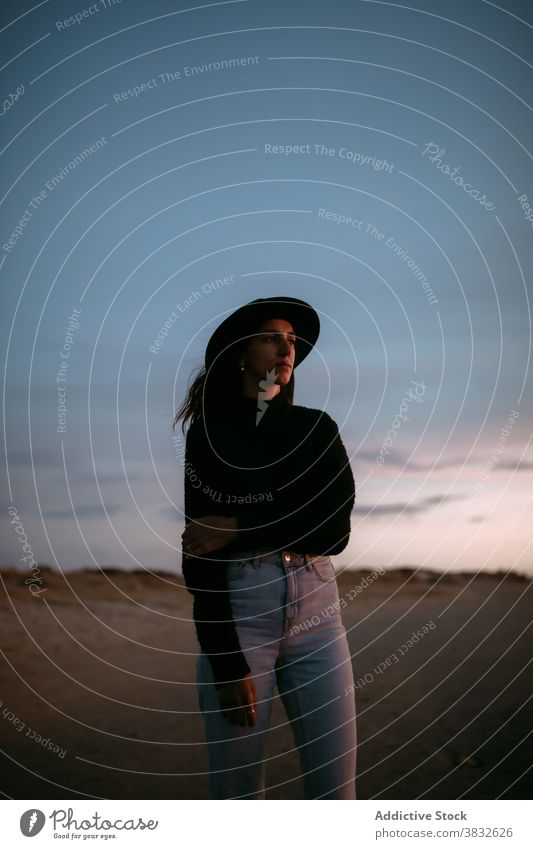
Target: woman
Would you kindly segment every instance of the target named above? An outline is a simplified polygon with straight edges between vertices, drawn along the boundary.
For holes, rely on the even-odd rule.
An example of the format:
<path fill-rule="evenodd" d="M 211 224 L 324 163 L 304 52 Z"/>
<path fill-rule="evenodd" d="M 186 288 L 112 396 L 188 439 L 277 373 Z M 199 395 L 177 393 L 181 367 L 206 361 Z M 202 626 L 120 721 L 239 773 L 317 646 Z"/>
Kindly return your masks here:
<path fill-rule="evenodd" d="M 185 529 L 182 536 L 184 580 L 193 597 L 193 615 L 201 650 L 197 661 L 197 683 L 208 748 L 212 798 L 265 799 L 265 748 L 276 685 L 291 724 L 302 767 L 305 798 L 355 799 L 356 734 L 353 674 L 331 554 L 341 553 L 348 543 L 355 490 L 349 461 L 335 422 L 325 412 L 293 404 L 294 371 L 315 345 L 320 327 L 318 315 L 308 303 L 288 296 L 254 300 L 227 317 L 212 335 L 206 349 L 205 366 L 193 382 L 174 422 L 192 420 L 187 432 L 185 464 Z"/>

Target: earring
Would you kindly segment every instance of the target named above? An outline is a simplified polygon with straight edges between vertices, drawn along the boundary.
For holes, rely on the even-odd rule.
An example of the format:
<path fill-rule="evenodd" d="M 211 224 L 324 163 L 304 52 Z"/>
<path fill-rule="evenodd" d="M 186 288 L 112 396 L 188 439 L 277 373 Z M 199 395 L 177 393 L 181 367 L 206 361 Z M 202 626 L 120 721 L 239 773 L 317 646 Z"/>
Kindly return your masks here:
<path fill-rule="evenodd" d="M 245 363 L 241 362 L 240 367 L 241 372 L 244 372 L 245 369 L 244 364 Z"/>

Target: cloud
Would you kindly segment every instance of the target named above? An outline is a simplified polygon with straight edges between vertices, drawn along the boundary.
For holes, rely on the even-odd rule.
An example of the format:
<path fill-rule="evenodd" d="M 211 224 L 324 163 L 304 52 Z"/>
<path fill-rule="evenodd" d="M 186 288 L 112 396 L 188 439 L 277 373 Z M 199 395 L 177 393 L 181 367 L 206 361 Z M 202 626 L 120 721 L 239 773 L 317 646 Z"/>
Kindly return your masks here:
<path fill-rule="evenodd" d="M 417 471 L 438 470 L 448 468 L 458 469 L 472 467 L 484 467 L 490 454 L 481 456 L 472 456 L 468 458 L 461 456 L 446 459 L 422 461 L 416 460 L 401 452 L 395 451 L 385 458 L 385 462 L 382 467 L 404 468 Z M 493 466 L 493 471 L 501 470 L 526 471 L 533 469 L 533 461 L 527 460 L 516 459 L 502 460 Z M 353 458 L 354 464 L 361 461 L 376 465 L 376 458 L 379 454 L 379 448 L 375 451 L 363 449 L 356 452 Z"/>
<path fill-rule="evenodd" d="M 434 505 L 439 505 L 446 502 L 462 500 L 467 498 L 467 495 L 453 494 L 444 494 L 425 497 L 413 502 L 398 502 L 387 504 L 379 504 L 353 507 L 352 514 L 366 516 L 369 518 L 380 517 L 384 515 L 415 514 L 427 511 Z"/>
<path fill-rule="evenodd" d="M 456 458 L 448 460 L 443 460 L 436 462 L 432 460 L 426 462 L 413 459 L 406 454 L 398 451 L 395 451 L 386 456 L 384 466 L 388 466 L 396 468 L 407 468 L 411 470 L 415 470 L 424 471 L 449 467 L 458 467 L 464 464 L 464 458 Z M 363 449 L 356 452 L 353 459 L 355 464 L 359 461 L 368 462 L 373 465 L 376 465 L 376 458 L 379 454 L 379 447 L 374 451 L 367 449 Z"/>
<path fill-rule="evenodd" d="M 525 471 L 533 469 L 533 461 L 516 459 L 517 460 L 504 460 L 499 462 L 495 468 L 496 470 L 497 468 L 517 471 Z"/>
<path fill-rule="evenodd" d="M 158 515 L 165 519 L 173 521 L 184 521 L 184 504 L 179 504 L 176 508 L 167 506 L 162 508 L 163 509 L 158 510 Z"/>
<path fill-rule="evenodd" d="M 115 484 L 115 483 L 127 485 L 127 483 L 146 481 L 147 477 L 146 473 L 128 471 L 127 466 L 126 469 L 122 469 L 115 472 L 111 471 L 100 471 L 96 469 L 80 471 L 75 471 L 72 475 L 69 471 L 69 481 L 75 480 L 78 483 L 95 484 L 96 480 L 100 484 Z M 151 467 L 146 466 L 149 473 Z"/>
<path fill-rule="evenodd" d="M 36 468 L 40 467 L 42 468 L 49 467 L 56 468 L 61 461 L 61 453 L 59 449 L 48 449 L 40 448 L 34 449 L 32 455 L 30 455 L 29 447 L 26 451 L 22 449 L 8 450 L 7 455 L 7 460 L 10 467 L 14 467 L 31 468 L 32 464 Z"/>
<path fill-rule="evenodd" d="M 50 519 L 73 519 L 74 515 L 79 519 L 91 519 L 96 518 L 100 520 L 106 517 L 102 504 L 86 504 L 88 505 L 74 506 L 74 512 L 70 509 L 43 510 L 43 517 L 45 520 Z M 109 516 L 117 513 L 121 509 L 121 505 L 111 505 L 105 504 L 105 510 Z"/>

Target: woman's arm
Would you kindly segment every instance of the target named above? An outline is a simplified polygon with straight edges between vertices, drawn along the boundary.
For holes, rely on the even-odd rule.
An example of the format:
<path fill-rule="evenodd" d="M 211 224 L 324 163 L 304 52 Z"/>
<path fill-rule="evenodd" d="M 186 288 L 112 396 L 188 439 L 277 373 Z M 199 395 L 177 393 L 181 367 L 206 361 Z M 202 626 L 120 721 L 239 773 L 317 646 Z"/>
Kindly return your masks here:
<path fill-rule="evenodd" d="M 208 657 L 212 668 L 216 686 L 242 678 L 251 671 L 241 649 L 233 617 L 227 585 L 225 561 L 203 556 L 189 557 L 184 553 L 182 561 L 182 570 L 187 589 L 193 596 L 193 615 L 197 637 L 202 650 Z M 185 459 L 184 513 L 187 523 L 194 519 L 214 514 L 216 509 L 212 499 L 203 491 L 204 487 L 216 491 L 216 480 L 213 480 L 216 458 L 208 455 L 205 441 L 201 440 L 198 426 L 191 425 L 187 433 Z"/>
<path fill-rule="evenodd" d="M 355 498 L 355 484 L 349 460 L 336 423 L 327 413 L 322 412 L 314 442 L 317 460 L 310 473 L 312 477 L 312 491 L 304 497 L 299 505 L 289 498 L 290 508 L 285 516 L 279 517 L 279 507 L 273 502 L 261 506 L 260 510 L 250 510 L 236 513 L 238 528 L 237 538 L 243 547 L 266 546 L 275 549 L 291 549 L 316 554 L 338 554 L 347 547 L 351 530 L 350 517 Z"/>

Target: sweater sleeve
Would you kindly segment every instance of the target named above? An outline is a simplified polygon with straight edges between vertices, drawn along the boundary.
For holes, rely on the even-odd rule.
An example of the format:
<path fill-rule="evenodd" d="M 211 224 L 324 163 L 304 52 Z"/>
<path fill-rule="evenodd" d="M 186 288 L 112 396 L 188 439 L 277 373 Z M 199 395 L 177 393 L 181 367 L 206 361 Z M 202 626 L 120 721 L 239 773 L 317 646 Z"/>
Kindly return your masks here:
<path fill-rule="evenodd" d="M 237 513 L 238 531 L 238 540 L 244 547 L 265 545 L 273 549 L 285 549 L 325 555 L 337 554 L 343 551 L 348 543 L 351 530 L 350 517 L 355 499 L 355 484 L 349 460 L 336 423 L 327 413 L 322 412 L 320 422 L 320 431 L 315 450 L 319 458 L 310 473 L 312 477 L 312 493 L 306 493 L 297 509 L 289 510 L 290 515 L 276 516 L 274 503 L 261 507 L 260 513 L 252 511 Z M 292 498 L 291 503 L 293 508 L 297 499 Z"/>
<path fill-rule="evenodd" d="M 241 679 L 251 671 L 242 651 L 233 617 L 227 583 L 226 563 L 215 558 L 191 557 L 183 553 L 182 570 L 186 586 L 193 597 L 193 616 L 197 638 L 202 650 L 210 660 L 216 688 L 228 682 Z M 215 515 L 217 511 L 212 501 L 202 491 L 206 485 L 216 487 L 217 482 L 211 480 L 214 457 L 210 462 L 207 454 L 208 444 L 199 438 L 198 427 L 191 425 L 187 433 L 185 459 L 184 511 L 186 524 L 195 518 L 207 515 Z"/>

